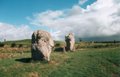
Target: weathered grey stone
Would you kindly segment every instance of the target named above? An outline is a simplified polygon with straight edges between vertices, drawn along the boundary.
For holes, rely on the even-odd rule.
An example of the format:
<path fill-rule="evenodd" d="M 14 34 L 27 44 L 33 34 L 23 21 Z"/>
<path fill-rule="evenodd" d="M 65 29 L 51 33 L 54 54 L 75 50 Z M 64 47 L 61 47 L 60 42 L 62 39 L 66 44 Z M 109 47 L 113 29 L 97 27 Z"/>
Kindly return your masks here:
<path fill-rule="evenodd" d="M 70 51 L 68 50 L 73 51 L 75 50 L 75 39 L 73 33 L 69 33 L 69 34 L 65 36 L 66 47 L 66 51 Z"/>
<path fill-rule="evenodd" d="M 50 61 L 50 56 L 52 49 L 53 45 L 54 47 L 54 42 L 50 34 L 50 33 L 47 32 L 42 30 L 38 30 L 34 32 L 33 31 L 32 38 L 32 45 L 31 49 L 32 57 L 33 60 L 41 60 L 46 59 L 44 60 Z"/>

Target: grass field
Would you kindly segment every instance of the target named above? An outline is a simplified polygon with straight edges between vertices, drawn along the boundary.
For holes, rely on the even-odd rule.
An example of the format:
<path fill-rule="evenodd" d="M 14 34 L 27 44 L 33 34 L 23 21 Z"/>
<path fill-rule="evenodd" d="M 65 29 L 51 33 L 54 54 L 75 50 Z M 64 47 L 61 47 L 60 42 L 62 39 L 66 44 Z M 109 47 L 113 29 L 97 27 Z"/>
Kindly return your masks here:
<path fill-rule="evenodd" d="M 31 56 L 30 52 L 23 53 L 21 54 L 16 52 L 14 53 L 6 53 L 8 52 L 2 53 L 1 51 L 0 56 L 0 77 L 120 77 L 120 48 L 119 47 L 115 48 L 99 48 L 95 49 L 95 48 L 84 49 L 76 50 L 76 52 L 65 52 L 67 53 L 59 52 L 52 52 L 51 57 L 52 62 L 48 63 L 44 61 L 33 61 L 29 58 L 31 58 Z"/>

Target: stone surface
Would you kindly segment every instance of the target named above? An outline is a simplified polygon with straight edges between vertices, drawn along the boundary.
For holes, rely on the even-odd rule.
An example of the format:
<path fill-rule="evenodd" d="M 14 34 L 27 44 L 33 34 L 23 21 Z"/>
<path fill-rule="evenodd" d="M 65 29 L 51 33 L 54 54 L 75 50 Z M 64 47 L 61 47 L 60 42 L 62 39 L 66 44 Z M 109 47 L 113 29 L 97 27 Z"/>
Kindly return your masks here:
<path fill-rule="evenodd" d="M 66 51 L 70 51 L 68 50 L 73 51 L 75 50 L 75 39 L 73 33 L 69 33 L 69 34 L 65 36 L 66 47 Z"/>
<path fill-rule="evenodd" d="M 41 60 L 46 59 L 44 60 L 50 61 L 50 56 L 52 49 L 53 46 L 54 48 L 54 42 L 50 34 L 50 33 L 47 32 L 42 30 L 38 30 L 34 32 L 33 31 L 32 38 L 32 45 L 31 49 L 32 57 L 33 60 Z"/>

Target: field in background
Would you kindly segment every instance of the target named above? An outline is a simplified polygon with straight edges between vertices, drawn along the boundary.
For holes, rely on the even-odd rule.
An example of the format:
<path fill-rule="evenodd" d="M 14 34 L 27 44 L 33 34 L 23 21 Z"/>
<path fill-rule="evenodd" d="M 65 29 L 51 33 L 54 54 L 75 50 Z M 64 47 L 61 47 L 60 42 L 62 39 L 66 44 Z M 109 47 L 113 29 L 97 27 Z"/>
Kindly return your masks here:
<path fill-rule="evenodd" d="M 114 42 L 106 42 L 108 43 L 100 42 L 85 42 L 83 41 L 79 43 L 76 43 L 76 51 L 74 52 L 62 52 L 62 47 L 66 46 L 65 45 L 64 42 L 62 42 L 56 41 L 55 44 L 54 52 L 52 52 L 51 57 L 52 62 L 48 63 L 45 61 L 32 61 L 31 58 L 30 48 L 31 44 L 30 40 L 22 40 L 20 41 L 13 41 L 5 42 L 4 45 L 5 43 L 4 47 L 0 47 L 0 77 L 120 77 L 120 43 Z M 15 43 L 15 47 L 14 45 Z M 22 43 L 22 47 L 21 45 Z M 13 44 L 13 48 L 12 46 Z"/>

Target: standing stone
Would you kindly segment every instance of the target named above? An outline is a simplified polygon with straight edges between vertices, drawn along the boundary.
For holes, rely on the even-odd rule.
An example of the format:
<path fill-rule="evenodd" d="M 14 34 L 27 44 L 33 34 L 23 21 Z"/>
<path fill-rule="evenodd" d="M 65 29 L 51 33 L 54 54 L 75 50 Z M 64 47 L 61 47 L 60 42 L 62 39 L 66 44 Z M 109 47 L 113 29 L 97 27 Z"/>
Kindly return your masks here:
<path fill-rule="evenodd" d="M 73 33 L 69 33 L 69 34 L 65 36 L 66 48 L 67 51 L 71 50 L 69 51 L 74 51 L 75 49 L 75 39 Z"/>
<path fill-rule="evenodd" d="M 46 59 L 44 60 L 50 61 L 50 56 L 52 49 L 53 45 L 54 47 L 54 42 L 50 34 L 50 33 L 47 32 L 42 30 L 38 30 L 34 32 L 33 31 L 32 38 L 32 45 L 31 49 L 32 57 L 33 60 L 41 60 Z"/>

